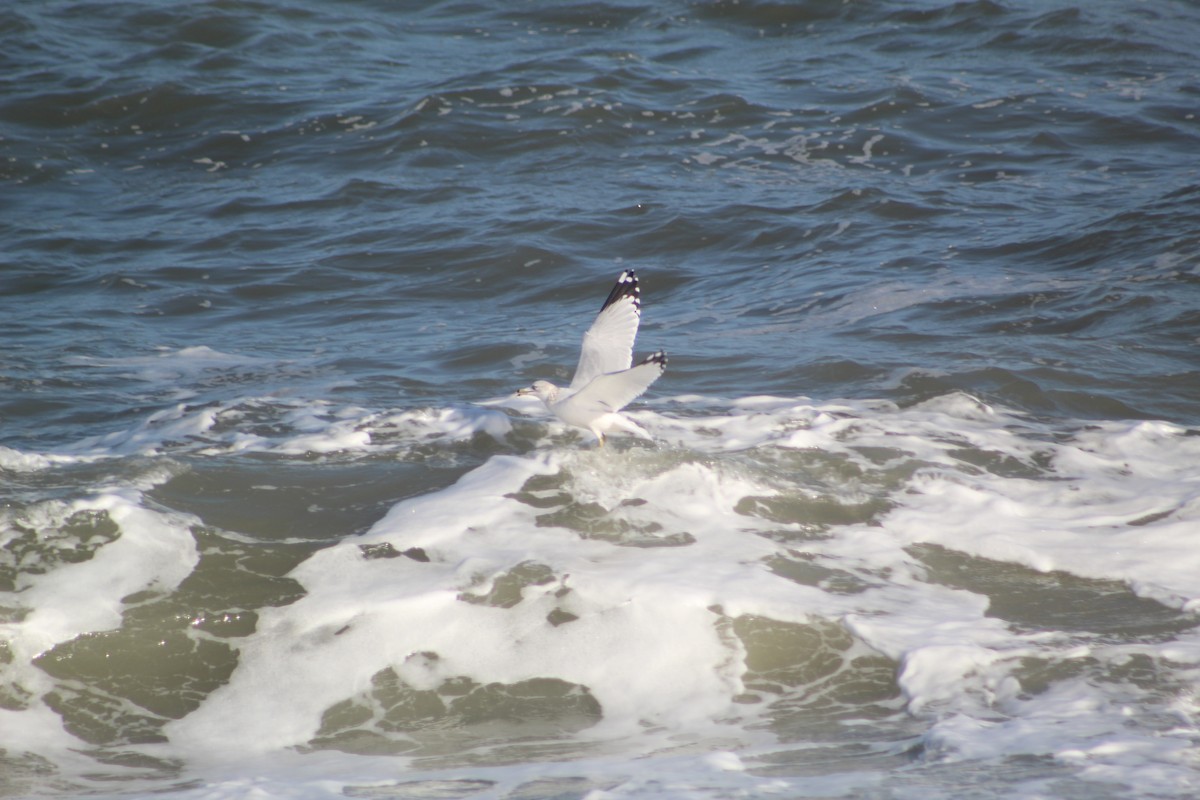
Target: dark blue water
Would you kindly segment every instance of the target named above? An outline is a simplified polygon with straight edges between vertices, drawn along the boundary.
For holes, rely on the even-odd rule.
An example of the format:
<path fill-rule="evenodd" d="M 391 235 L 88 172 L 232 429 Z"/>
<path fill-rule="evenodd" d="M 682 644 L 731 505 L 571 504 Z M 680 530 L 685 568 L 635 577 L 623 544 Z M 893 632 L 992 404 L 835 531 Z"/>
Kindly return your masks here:
<path fill-rule="evenodd" d="M 261 579 L 279 582 L 311 552 L 372 528 L 398 501 L 439 491 L 486 464 L 546 447 L 543 418 L 475 416 L 474 405 L 542 378 L 567 382 L 581 335 L 617 273 L 635 267 L 646 299 L 638 352 L 669 351 L 671 368 L 653 390 L 664 418 L 734 413 L 726 402 L 762 394 L 903 410 L 966 395 L 1029 423 L 1028 440 L 1060 442 L 1092 426 L 1166 423 L 1180 443 L 1200 427 L 1200 9 L 1190 2 L 766 2 L 571 3 L 55 2 L 0 9 L 0 442 L 6 507 L 0 645 L 2 727 L 0 793 L 90 792 L 89 767 L 63 762 L 64 745 L 15 749 L 14 725 L 40 731 L 57 719 L 91 759 L 146 743 L 105 710 L 95 727 L 81 722 L 89 691 L 138 702 L 85 668 L 51 671 L 38 654 L 113 626 L 111 619 L 35 644 L 25 625 L 39 577 L 105 550 L 95 536 L 38 504 L 92 502 L 117 486 L 146 491 L 133 506 L 192 516 L 183 529 L 249 537 L 266 563 Z M 857 511 L 844 524 L 876 524 L 910 487 L 865 439 L 855 452 L 877 460 L 849 479 L 844 466 L 769 468 L 806 498 L 832 480 Z M 236 670 L 236 646 L 202 689 L 168 669 L 162 693 L 189 698 L 155 720 L 184 718 Z M 245 600 L 219 575 L 202 606 L 248 613 L 293 602 L 302 587 Z M 1175 497 L 1129 517 L 1194 523 L 1195 506 Z M 1187 449 L 1169 452 L 1162 485 L 1191 486 Z M 1174 584 L 1145 593 L 1194 615 L 1192 590 Z M 1081 575 L 1137 588 L 1134 572 L 1100 566 Z M 973 463 L 1000 464 L 1002 447 L 974 440 Z M 1075 780 L 1079 764 L 1051 748 L 1036 753 L 1066 765 L 1054 780 Z M 1051 457 L 1017 448 L 1032 476 Z M 1184 727 L 1194 731 L 1194 701 L 1177 700 Z M 200 602 L 161 579 L 180 608 Z M 1165 796 L 1183 796 L 1182 779 L 1156 784 Z M 251 545 L 210 544 L 198 533 L 197 553 Z M 587 447 L 579 438 L 555 434 L 553 447 Z M 810 507 L 775 517 L 804 526 Z M 84 687 L 76 700 L 64 700 L 63 682 Z M 897 450 L 929 466 L 921 446 Z M 1058 552 L 1044 568 L 1071 571 Z M 972 555 L 1006 561 L 981 545 Z"/>

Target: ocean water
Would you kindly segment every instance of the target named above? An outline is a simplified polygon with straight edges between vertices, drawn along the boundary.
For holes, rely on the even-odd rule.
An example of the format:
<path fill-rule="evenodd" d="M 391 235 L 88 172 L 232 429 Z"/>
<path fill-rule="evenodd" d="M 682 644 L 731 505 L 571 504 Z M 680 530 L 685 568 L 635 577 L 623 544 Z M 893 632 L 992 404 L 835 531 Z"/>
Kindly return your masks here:
<path fill-rule="evenodd" d="M 49 0 L 0 8 L 0 797 L 620 799 L 624 798 L 1194 798 L 1200 791 L 1200 17 L 1196 3 L 891 0 L 783 2 L 188 2 Z M 667 350 L 669 370 L 630 411 L 652 439 L 615 438 L 603 448 L 511 393 L 537 379 L 569 381 L 581 337 L 617 274 L 633 267 L 642 279 L 644 312 L 637 353 Z"/>

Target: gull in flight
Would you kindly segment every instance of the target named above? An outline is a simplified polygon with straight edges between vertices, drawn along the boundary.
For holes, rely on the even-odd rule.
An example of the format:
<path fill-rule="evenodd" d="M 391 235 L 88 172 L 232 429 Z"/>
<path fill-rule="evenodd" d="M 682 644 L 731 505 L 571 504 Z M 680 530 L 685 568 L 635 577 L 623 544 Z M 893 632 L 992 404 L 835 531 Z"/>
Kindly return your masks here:
<path fill-rule="evenodd" d="M 633 346 L 640 320 L 641 307 L 639 282 L 633 270 L 626 270 L 621 273 L 593 323 L 583 337 L 580 359 L 569 387 L 562 387 L 540 380 L 516 393 L 521 396 L 530 395 L 538 397 L 552 413 L 568 424 L 589 430 L 603 447 L 606 432 L 618 430 L 649 438 L 647 433 L 618 412 L 641 394 L 665 371 L 667 357 L 663 351 L 655 352 L 636 366 L 631 366 Z"/>

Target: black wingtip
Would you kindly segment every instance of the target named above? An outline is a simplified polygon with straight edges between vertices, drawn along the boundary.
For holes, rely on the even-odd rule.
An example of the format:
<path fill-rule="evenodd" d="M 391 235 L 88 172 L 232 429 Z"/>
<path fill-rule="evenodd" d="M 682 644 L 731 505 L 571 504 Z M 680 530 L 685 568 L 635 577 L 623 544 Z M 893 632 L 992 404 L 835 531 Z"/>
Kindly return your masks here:
<path fill-rule="evenodd" d="M 666 353 L 663 351 L 657 351 L 644 359 L 642 364 L 651 364 L 651 363 L 659 365 L 660 370 L 665 370 L 668 360 Z"/>
<path fill-rule="evenodd" d="M 601 311 L 613 304 L 626 297 L 632 297 L 636 312 L 640 313 L 640 287 L 638 279 L 634 270 L 628 268 L 619 275 L 610 293 L 602 306 Z"/>

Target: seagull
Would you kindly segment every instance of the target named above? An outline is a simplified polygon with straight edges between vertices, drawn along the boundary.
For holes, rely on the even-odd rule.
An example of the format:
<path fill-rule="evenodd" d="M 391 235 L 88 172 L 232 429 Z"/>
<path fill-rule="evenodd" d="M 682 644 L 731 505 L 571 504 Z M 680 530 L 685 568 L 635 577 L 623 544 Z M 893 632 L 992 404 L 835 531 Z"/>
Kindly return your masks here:
<path fill-rule="evenodd" d="M 590 431 L 603 447 L 606 432 L 618 430 L 649 438 L 644 430 L 618 412 L 645 391 L 665 370 L 667 358 L 663 351 L 658 351 L 631 367 L 633 346 L 641 316 L 640 286 L 634 270 L 626 270 L 621 273 L 593 323 L 583 337 L 580 359 L 569 387 L 559 387 L 547 381 L 536 381 L 530 387 L 518 390 L 517 396 L 537 396 L 552 413 L 567 424 Z"/>

